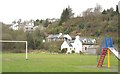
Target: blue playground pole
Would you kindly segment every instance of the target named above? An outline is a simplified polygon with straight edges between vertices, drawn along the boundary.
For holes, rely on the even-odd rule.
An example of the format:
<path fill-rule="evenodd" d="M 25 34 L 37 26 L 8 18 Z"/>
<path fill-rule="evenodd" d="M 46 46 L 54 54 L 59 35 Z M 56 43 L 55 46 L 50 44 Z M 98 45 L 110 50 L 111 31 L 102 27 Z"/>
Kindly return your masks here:
<path fill-rule="evenodd" d="M 110 47 L 113 47 L 113 44 L 112 37 L 110 37 Z"/>
<path fill-rule="evenodd" d="M 106 48 L 106 38 L 105 36 L 102 42 L 102 48 Z"/>
<path fill-rule="evenodd" d="M 108 41 L 106 37 L 105 38 L 105 48 L 108 48 Z"/>

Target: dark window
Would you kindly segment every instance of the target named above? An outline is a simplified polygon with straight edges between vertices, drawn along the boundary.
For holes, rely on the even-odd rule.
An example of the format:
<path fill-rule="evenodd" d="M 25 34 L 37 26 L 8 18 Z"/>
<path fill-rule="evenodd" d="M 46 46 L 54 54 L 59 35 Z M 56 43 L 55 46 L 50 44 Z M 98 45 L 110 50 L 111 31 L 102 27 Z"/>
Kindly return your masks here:
<path fill-rule="evenodd" d="M 87 47 L 85 47 L 85 50 L 87 50 Z"/>
<path fill-rule="evenodd" d="M 86 39 L 84 42 L 87 43 Z"/>

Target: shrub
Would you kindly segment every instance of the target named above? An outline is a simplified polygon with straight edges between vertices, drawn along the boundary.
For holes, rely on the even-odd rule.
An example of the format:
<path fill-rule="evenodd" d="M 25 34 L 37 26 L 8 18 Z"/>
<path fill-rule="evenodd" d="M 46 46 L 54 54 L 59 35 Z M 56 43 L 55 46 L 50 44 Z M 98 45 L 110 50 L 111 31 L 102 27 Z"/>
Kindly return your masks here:
<path fill-rule="evenodd" d="M 61 49 L 63 50 L 60 52 L 65 53 L 67 52 L 67 48 L 63 48 L 65 49 Z"/>

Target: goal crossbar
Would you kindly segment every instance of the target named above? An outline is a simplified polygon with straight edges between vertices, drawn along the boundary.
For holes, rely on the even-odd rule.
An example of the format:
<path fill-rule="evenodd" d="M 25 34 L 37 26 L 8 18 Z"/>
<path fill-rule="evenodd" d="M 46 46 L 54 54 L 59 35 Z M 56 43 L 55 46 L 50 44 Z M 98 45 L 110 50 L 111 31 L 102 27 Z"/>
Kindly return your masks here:
<path fill-rule="evenodd" d="M 28 49 L 27 45 L 27 41 L 14 41 L 4 40 L 0 40 L 0 42 L 7 42 L 5 43 L 15 42 L 16 43 L 17 42 L 22 43 L 20 42 L 25 43 L 26 43 L 26 59 L 28 59 L 28 55 L 27 57 L 28 53 L 28 51 L 27 47 Z"/>

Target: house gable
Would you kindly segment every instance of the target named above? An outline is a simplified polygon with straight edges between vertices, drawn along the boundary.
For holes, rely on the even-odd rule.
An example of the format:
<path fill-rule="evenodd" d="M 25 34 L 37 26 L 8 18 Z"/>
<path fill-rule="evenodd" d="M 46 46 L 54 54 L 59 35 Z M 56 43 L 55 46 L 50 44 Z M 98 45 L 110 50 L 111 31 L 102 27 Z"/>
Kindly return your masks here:
<path fill-rule="evenodd" d="M 65 40 L 61 46 L 61 50 L 64 48 L 70 48 L 70 47 L 67 41 L 66 42 Z"/>

